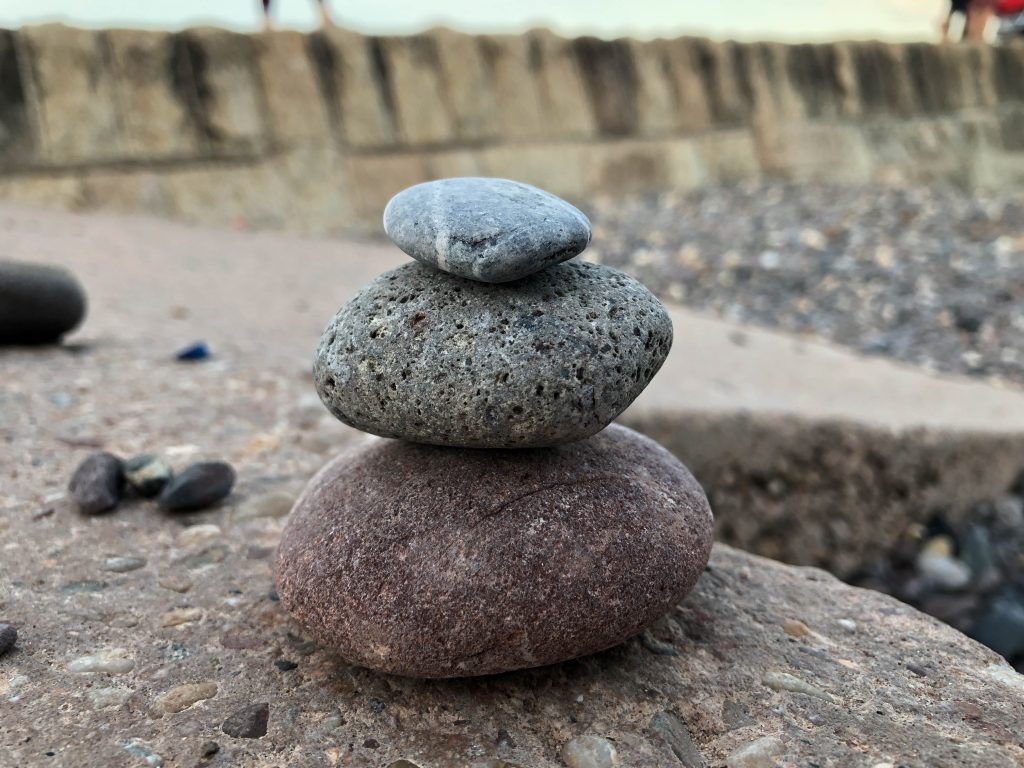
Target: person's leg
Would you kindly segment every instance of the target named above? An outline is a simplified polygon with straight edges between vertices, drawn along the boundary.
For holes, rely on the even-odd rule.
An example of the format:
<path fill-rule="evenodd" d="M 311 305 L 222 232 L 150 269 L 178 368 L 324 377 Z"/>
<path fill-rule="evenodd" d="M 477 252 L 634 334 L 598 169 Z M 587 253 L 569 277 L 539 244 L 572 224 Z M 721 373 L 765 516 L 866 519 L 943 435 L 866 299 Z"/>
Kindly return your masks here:
<path fill-rule="evenodd" d="M 321 26 L 326 28 L 333 26 L 333 21 L 327 6 L 326 0 L 316 0 L 318 6 Z"/>
<path fill-rule="evenodd" d="M 985 32 L 988 25 L 995 13 L 996 0 L 971 0 L 967 10 L 966 35 L 967 40 L 980 41 L 985 40 Z"/>
<path fill-rule="evenodd" d="M 263 31 L 269 31 L 271 28 L 270 8 L 271 0 L 262 0 L 263 15 L 262 16 L 262 27 Z"/>

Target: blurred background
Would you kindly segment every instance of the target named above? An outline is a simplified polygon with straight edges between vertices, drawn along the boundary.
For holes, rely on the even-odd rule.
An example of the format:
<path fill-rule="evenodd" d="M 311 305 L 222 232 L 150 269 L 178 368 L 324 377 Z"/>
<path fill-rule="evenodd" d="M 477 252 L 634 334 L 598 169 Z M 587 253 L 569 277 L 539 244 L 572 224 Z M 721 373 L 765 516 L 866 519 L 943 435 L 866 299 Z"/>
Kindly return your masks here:
<path fill-rule="evenodd" d="M 272 412 L 272 401 L 311 393 L 308 380 L 269 372 L 308 361 L 320 330 L 346 294 L 402 257 L 382 240 L 381 213 L 390 196 L 412 184 L 448 176 L 500 176 L 537 185 L 577 203 L 592 218 L 595 238 L 583 257 L 616 266 L 643 280 L 674 312 L 677 339 L 669 366 L 629 418 L 684 458 L 710 493 L 721 539 L 784 561 L 825 567 L 847 580 L 897 595 L 987 643 L 1019 666 L 1024 664 L 1024 29 L 1023 3 L 927 0 L 667 2 L 340 2 L 299 0 L 149 3 L 5 0 L 0 12 L 0 196 L 6 247 L 13 257 L 61 262 L 79 273 L 90 297 L 90 319 L 72 339 L 94 344 L 103 367 L 146 382 L 136 364 L 193 337 L 207 339 L 226 368 L 160 374 L 214 403 L 227 375 L 235 393 L 267 388 L 250 413 Z M 41 418 L 87 431 L 96 419 L 48 368 L 23 368 L 51 398 Z M 165 392 L 132 412 L 152 426 L 183 419 Z"/>

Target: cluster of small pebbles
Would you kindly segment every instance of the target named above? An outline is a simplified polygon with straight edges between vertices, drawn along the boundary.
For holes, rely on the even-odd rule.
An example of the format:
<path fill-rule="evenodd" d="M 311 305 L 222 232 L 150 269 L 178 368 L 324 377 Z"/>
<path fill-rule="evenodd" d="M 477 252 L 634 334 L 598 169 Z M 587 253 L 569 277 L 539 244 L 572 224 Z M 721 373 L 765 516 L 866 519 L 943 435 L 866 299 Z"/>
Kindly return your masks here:
<path fill-rule="evenodd" d="M 351 662 L 380 671 L 417 677 L 459 677 L 539 666 L 603 650 L 637 633 L 678 603 L 690 590 L 709 558 L 713 523 L 704 493 L 685 467 L 655 442 L 611 423 L 647 385 L 667 357 L 673 332 L 667 312 L 643 285 L 613 268 L 573 260 L 591 241 L 590 221 L 571 205 L 539 189 L 507 180 L 470 178 L 424 183 L 397 194 L 384 211 L 385 231 L 414 261 L 378 277 L 341 308 L 324 332 L 313 363 L 316 389 L 331 413 L 345 424 L 392 440 L 368 439 L 331 461 L 310 483 L 293 510 L 278 549 L 278 592 L 283 603 L 317 640 Z"/>
<path fill-rule="evenodd" d="M 169 512 L 197 511 L 213 506 L 229 495 L 235 483 L 235 471 L 231 465 L 222 461 L 209 461 L 194 463 L 179 474 L 175 474 L 171 466 L 154 454 L 142 454 L 125 460 L 105 450 L 90 455 L 78 465 L 68 486 L 73 500 L 82 513 L 92 515 L 111 511 L 116 508 L 128 490 L 140 497 L 148 499 L 155 498 L 160 508 Z"/>
<path fill-rule="evenodd" d="M 906 187 L 823 183 L 750 182 L 695 191 L 625 199 L 598 199 L 589 208 L 601 246 L 590 257 L 623 269 L 652 286 L 661 297 L 735 320 L 823 338 L 864 352 L 894 357 L 932 370 L 1024 382 L 1024 202 L 1018 190 L 971 191 L 939 186 Z"/>
<path fill-rule="evenodd" d="M 1005 657 L 1019 672 L 1024 672 L 1024 512 L 1024 479 L 1023 475 L 1003 497 L 977 504 L 963 519 L 952 522 L 938 513 L 925 525 L 915 524 L 905 531 L 900 543 L 893 551 L 866 566 L 849 579 L 853 584 L 888 593 L 951 625 Z"/>

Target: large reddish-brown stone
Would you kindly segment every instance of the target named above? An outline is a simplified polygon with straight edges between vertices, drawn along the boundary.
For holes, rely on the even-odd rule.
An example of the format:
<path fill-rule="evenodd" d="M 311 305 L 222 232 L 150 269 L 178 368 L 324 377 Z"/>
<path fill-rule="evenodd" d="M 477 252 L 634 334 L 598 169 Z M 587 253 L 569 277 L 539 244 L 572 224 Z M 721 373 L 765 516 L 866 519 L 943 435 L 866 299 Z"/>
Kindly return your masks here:
<path fill-rule="evenodd" d="M 294 508 L 278 549 L 278 591 L 287 608 L 323 644 L 337 650 L 346 660 L 384 672 L 419 677 L 469 676 L 544 665 L 603 650 L 631 637 L 676 605 L 691 589 L 707 563 L 712 541 L 712 516 L 705 495 L 686 468 L 656 443 L 624 427 L 612 426 L 592 438 L 558 448 L 486 451 L 373 439 L 337 457 L 314 478 Z"/>

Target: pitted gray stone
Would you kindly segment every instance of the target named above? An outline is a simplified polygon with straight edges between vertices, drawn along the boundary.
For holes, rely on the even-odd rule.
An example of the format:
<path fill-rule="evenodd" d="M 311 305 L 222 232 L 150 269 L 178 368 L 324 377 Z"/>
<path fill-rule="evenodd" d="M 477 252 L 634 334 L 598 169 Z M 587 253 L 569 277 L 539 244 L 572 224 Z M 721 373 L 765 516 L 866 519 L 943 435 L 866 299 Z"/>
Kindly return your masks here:
<path fill-rule="evenodd" d="M 314 362 L 314 378 L 318 394 L 331 412 L 344 423 L 372 434 L 434 444 L 483 448 L 540 447 L 566 443 L 593 435 L 609 424 L 639 395 L 664 362 L 672 341 L 672 323 L 666 310 L 642 284 L 613 268 L 576 261 L 561 264 L 510 285 L 489 285 L 448 275 L 414 262 L 397 268 L 371 282 L 337 313 L 324 332 Z"/>
<path fill-rule="evenodd" d="M 566 201 L 533 186 L 503 179 L 485 178 L 452 178 L 415 185 L 397 194 L 388 204 L 384 213 L 384 227 L 388 237 L 406 253 L 422 262 L 454 275 L 489 283 L 500 283 L 515 280 L 574 257 L 586 248 L 591 238 L 591 224 L 584 214 Z"/>

